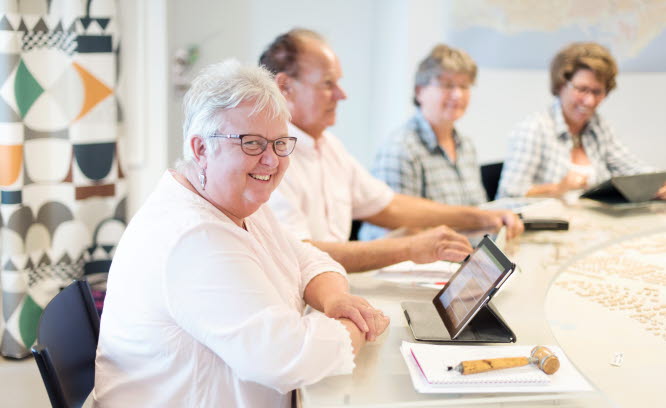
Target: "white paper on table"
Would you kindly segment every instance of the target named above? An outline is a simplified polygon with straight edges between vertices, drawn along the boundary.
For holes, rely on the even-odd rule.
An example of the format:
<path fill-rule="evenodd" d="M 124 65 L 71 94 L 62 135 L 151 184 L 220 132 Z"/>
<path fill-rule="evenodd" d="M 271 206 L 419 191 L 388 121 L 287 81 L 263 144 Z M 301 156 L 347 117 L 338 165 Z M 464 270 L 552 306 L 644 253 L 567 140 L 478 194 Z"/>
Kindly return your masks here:
<path fill-rule="evenodd" d="M 424 264 L 418 264 L 411 261 L 404 261 L 378 270 L 373 277 L 379 279 L 396 283 L 418 285 L 429 287 L 438 288 L 443 287 L 442 282 L 446 282 L 460 267 L 459 263 L 440 261 Z"/>
<path fill-rule="evenodd" d="M 502 210 L 500 209 L 510 210 L 517 213 L 521 213 L 526 218 L 562 218 L 564 215 L 564 206 L 560 200 L 553 198 L 521 197 L 517 198 L 502 198 L 482 204 L 478 207 L 488 210 Z"/>
<path fill-rule="evenodd" d="M 403 341 L 400 350 L 408 369 L 415 391 L 422 393 L 539 393 L 562 392 L 584 392 L 594 390 L 591 386 L 566 357 L 560 347 L 548 346 L 560 361 L 560 369 L 554 374 L 550 376 L 551 380 L 549 384 L 541 385 L 530 384 L 526 385 L 514 384 L 490 384 L 486 385 L 478 384 L 471 385 L 467 384 L 429 384 L 411 354 L 411 346 L 416 344 L 420 347 L 426 346 L 435 347 L 458 347 L 465 350 L 472 348 L 487 349 L 487 358 L 493 358 L 492 350 L 494 346 L 472 346 L 468 345 L 454 346 L 428 345 Z"/>

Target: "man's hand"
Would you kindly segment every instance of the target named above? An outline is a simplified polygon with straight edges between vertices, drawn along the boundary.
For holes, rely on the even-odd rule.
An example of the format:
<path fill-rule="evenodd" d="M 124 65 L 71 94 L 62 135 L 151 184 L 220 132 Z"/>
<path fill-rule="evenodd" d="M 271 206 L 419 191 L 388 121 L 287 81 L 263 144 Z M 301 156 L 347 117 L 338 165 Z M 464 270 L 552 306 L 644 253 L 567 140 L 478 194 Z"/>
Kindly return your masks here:
<path fill-rule="evenodd" d="M 522 221 L 517 214 L 511 211 L 504 210 L 493 211 L 500 217 L 502 225 L 506 226 L 507 232 L 507 239 L 511 239 L 518 236 L 524 232 L 524 225 Z"/>
<path fill-rule="evenodd" d="M 417 263 L 429 263 L 439 260 L 443 260 L 455 262 L 461 262 L 468 254 L 472 252 L 472 248 L 468 239 L 462 235 L 457 233 L 450 228 L 445 226 L 439 226 L 402 239 L 410 240 L 408 242 L 410 255 L 409 259 Z"/>
<path fill-rule="evenodd" d="M 507 232 L 507 239 L 511 239 L 523 233 L 524 231 L 524 226 L 522 221 L 518 216 L 518 215 L 508 210 L 485 210 L 482 215 L 483 219 L 482 224 L 484 229 L 495 230 L 495 231 L 499 230 L 502 226 L 506 226 Z"/>
<path fill-rule="evenodd" d="M 328 317 L 335 318 L 346 318 L 350 320 L 364 333 L 367 341 L 373 341 L 382 333 L 390 323 L 390 319 L 384 315 L 382 311 L 374 308 L 364 299 L 360 297 L 345 293 L 330 298 L 324 306 L 324 312 Z"/>

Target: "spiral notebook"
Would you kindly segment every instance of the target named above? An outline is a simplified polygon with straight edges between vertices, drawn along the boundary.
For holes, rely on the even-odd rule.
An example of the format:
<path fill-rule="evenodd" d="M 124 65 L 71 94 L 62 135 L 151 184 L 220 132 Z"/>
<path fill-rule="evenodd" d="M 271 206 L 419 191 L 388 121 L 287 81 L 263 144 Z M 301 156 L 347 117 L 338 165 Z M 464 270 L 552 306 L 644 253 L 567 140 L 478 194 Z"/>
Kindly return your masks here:
<path fill-rule="evenodd" d="M 591 386 L 569 361 L 559 347 L 548 346 L 560 360 L 560 369 L 554 374 L 549 376 L 532 366 L 526 366 L 464 376 L 456 371 L 448 371 L 446 367 L 458 365 L 461 361 L 491 358 L 529 356 L 533 345 L 493 346 L 446 345 L 403 342 L 400 349 L 408 369 L 413 385 L 417 392 L 428 393 L 528 393 L 592 391 Z"/>
<path fill-rule="evenodd" d="M 533 384 L 542 385 L 550 383 L 550 377 L 536 367 L 531 365 L 503 370 L 492 371 L 470 375 L 463 375 L 457 371 L 449 371 L 446 367 L 458 365 L 461 361 L 508 357 L 529 356 L 532 346 L 483 346 L 475 347 L 443 346 L 423 344 L 413 344 L 409 346 L 410 352 L 426 380 L 429 384 L 454 384 L 458 385 L 465 384 L 521 384 L 528 385 Z"/>

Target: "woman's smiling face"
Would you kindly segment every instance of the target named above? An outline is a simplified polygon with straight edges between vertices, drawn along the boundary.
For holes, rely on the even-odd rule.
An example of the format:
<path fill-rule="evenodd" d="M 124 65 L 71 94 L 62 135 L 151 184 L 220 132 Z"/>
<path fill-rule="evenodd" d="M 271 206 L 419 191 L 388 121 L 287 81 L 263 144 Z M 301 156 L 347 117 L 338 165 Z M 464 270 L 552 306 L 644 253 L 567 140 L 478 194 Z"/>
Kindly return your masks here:
<path fill-rule="evenodd" d="M 281 180 L 289 164 L 289 158 L 277 156 L 270 142 L 263 153 L 253 156 L 244 153 L 241 148 L 239 139 L 230 139 L 220 138 L 216 140 L 220 145 L 216 153 L 210 152 L 206 155 L 206 170 L 207 182 L 205 191 L 212 203 L 226 214 L 242 219 L 257 211 L 260 206 L 266 202 Z M 265 110 L 251 115 L 254 104 L 246 102 L 235 108 L 220 112 L 223 118 L 217 134 L 249 134 L 260 135 L 270 141 L 287 136 L 287 124 L 285 120 L 274 118 Z"/>

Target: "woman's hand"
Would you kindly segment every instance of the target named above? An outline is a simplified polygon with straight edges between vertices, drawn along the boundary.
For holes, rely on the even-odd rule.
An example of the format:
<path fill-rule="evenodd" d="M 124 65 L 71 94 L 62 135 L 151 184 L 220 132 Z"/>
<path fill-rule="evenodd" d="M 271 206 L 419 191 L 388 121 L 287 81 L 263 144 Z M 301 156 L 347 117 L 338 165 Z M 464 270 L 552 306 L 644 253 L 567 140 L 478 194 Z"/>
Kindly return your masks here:
<path fill-rule="evenodd" d="M 655 197 L 660 200 L 666 200 L 666 183 L 664 183 L 660 189 L 657 192 Z"/>
<path fill-rule="evenodd" d="M 565 177 L 558 183 L 558 189 L 560 195 L 568 191 L 573 190 L 582 189 L 586 188 L 587 184 L 587 177 L 579 173 L 573 171 L 569 171 Z"/>
<path fill-rule="evenodd" d="M 346 318 L 350 320 L 364 333 L 367 341 L 374 341 L 376 337 L 383 333 L 390 322 L 390 319 L 384 315 L 382 311 L 374 308 L 363 298 L 349 294 L 345 293 L 331 297 L 324 306 L 324 312 L 328 317 L 335 318 Z"/>

